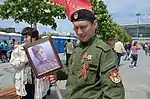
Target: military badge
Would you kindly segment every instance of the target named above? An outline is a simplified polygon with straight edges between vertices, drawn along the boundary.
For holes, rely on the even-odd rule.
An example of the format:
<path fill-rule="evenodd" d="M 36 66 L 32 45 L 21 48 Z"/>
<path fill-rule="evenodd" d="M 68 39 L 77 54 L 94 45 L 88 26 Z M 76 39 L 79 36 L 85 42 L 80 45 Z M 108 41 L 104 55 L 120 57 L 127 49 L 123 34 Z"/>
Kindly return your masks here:
<path fill-rule="evenodd" d="M 121 81 L 120 72 L 117 68 L 115 69 L 110 72 L 109 73 L 110 79 L 115 83 L 119 83 Z"/>
<path fill-rule="evenodd" d="M 74 19 L 77 19 L 78 17 L 78 13 L 75 13 L 74 15 Z"/>
<path fill-rule="evenodd" d="M 87 59 L 90 60 L 92 59 L 92 55 L 88 55 Z"/>

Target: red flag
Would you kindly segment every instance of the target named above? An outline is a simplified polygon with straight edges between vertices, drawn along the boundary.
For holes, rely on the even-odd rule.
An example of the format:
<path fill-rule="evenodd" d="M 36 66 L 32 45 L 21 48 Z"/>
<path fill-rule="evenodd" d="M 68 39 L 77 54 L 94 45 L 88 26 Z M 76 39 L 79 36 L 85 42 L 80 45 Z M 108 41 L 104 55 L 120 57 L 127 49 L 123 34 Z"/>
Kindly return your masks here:
<path fill-rule="evenodd" d="M 90 0 L 66 0 L 67 5 L 66 6 L 66 14 L 68 17 L 70 21 L 70 19 L 71 15 L 76 11 L 80 9 L 87 9 L 92 11 L 92 7 L 89 1 Z"/>
<path fill-rule="evenodd" d="M 66 1 L 64 0 L 48 0 L 51 1 L 60 5 L 65 6 L 66 6 Z"/>
<path fill-rule="evenodd" d="M 80 9 L 87 9 L 92 11 L 92 7 L 89 1 L 90 0 L 49 0 L 51 1 L 61 5 L 65 7 L 66 11 L 66 16 L 67 14 L 69 21 L 71 16 L 71 15 L 76 11 Z"/>

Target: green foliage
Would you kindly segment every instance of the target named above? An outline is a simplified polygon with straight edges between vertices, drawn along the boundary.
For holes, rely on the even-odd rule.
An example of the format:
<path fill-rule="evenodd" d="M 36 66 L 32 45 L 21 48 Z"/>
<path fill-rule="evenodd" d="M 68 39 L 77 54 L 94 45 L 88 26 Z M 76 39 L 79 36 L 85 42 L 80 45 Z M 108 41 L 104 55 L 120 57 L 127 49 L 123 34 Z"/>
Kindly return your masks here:
<path fill-rule="evenodd" d="M 97 20 L 98 27 L 97 30 L 97 34 L 100 35 L 101 39 L 104 40 L 110 40 L 114 39 L 116 31 L 115 33 L 115 29 L 113 21 L 107 10 L 107 6 L 105 5 L 103 1 L 99 0 L 91 0 L 91 5 L 92 3 L 93 8 L 92 8 L 96 16 Z"/>
<path fill-rule="evenodd" d="M 126 39 L 127 34 L 125 30 L 120 27 L 119 25 L 112 21 L 114 20 L 111 18 L 111 14 L 110 16 L 107 9 L 107 7 L 102 0 L 90 0 L 93 7 L 92 10 L 93 10 L 95 15 L 96 15 L 98 27 L 97 30 L 97 35 L 99 35 L 100 36 L 102 40 L 114 40 L 115 37 L 118 36 L 124 40 L 125 39 Z"/>
<path fill-rule="evenodd" d="M 125 42 L 127 42 L 130 41 L 128 42 L 132 41 L 132 37 L 128 35 L 125 29 L 121 27 L 119 26 L 121 25 L 115 24 L 116 26 L 115 25 L 116 29 L 116 35 L 120 38 Z"/>
<path fill-rule="evenodd" d="M 5 4 L 0 5 L 0 18 L 5 19 L 11 18 L 14 19 L 15 22 L 20 22 L 24 21 L 30 24 L 31 25 L 38 23 L 40 23 L 44 25 L 51 25 L 54 30 L 57 26 L 55 20 L 56 17 L 58 19 L 63 18 L 64 20 L 65 16 L 64 8 L 61 7 L 57 5 L 55 5 L 51 3 L 44 2 L 43 0 L 5 0 L 4 3 Z"/>

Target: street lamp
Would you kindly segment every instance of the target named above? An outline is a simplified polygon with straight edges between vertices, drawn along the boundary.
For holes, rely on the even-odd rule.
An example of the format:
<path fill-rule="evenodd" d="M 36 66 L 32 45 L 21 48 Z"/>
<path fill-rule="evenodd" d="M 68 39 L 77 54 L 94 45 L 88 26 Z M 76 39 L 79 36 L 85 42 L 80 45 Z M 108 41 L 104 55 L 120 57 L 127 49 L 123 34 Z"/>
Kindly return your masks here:
<path fill-rule="evenodd" d="M 139 30 L 139 25 L 140 17 L 140 13 L 138 12 L 136 13 L 137 19 L 137 38 L 138 40 Z"/>

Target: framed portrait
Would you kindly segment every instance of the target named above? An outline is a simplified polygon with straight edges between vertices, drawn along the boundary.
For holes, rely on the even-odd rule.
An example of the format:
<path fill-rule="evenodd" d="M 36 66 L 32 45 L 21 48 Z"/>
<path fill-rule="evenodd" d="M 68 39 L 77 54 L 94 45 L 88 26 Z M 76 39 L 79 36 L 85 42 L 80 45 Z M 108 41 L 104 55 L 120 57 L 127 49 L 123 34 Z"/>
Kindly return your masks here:
<path fill-rule="evenodd" d="M 30 44 L 25 45 L 24 48 L 27 56 L 29 60 L 29 62 L 37 78 L 40 78 L 55 72 L 60 69 L 64 67 L 63 66 L 56 50 L 54 46 L 53 41 L 51 37 L 45 37 L 47 38 L 43 38 L 36 41 Z"/>

